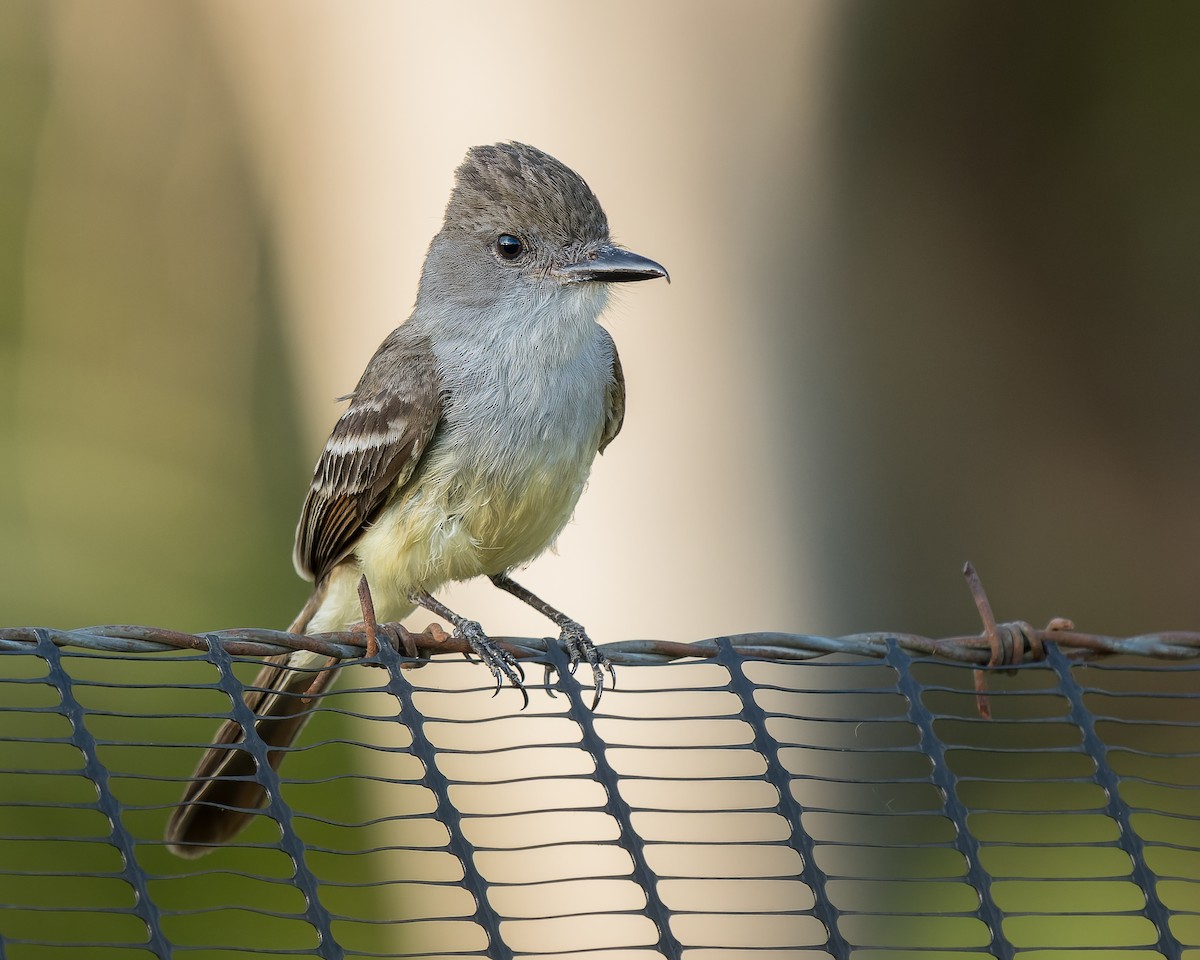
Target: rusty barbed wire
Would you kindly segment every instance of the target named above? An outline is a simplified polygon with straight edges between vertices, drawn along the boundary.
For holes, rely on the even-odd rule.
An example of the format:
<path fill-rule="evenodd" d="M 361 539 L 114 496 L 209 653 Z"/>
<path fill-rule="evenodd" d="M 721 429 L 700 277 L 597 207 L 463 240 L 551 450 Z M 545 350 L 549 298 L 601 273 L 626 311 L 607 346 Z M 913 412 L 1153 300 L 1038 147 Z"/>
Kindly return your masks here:
<path fill-rule="evenodd" d="M 910 654 L 933 657 L 983 667 L 1003 669 L 1044 658 L 1046 643 L 1055 643 L 1070 660 L 1078 662 L 1116 655 L 1129 655 L 1168 660 L 1200 659 L 1200 632 L 1171 631 L 1121 637 L 1081 632 L 1066 618 L 1055 618 L 1041 629 L 1023 621 L 996 622 L 975 570 L 968 564 L 963 568 L 985 628 L 979 634 L 936 638 L 901 632 L 876 631 L 835 637 L 771 631 L 750 632 L 683 643 L 660 640 L 626 640 L 599 645 L 615 665 L 650 665 L 690 658 L 716 658 L 726 644 L 742 656 L 765 660 L 800 661 L 837 653 L 884 659 L 891 641 Z M 234 656 L 267 657 L 304 649 L 337 660 L 369 659 L 369 631 L 361 625 L 345 632 L 305 635 L 260 628 L 240 628 L 193 634 L 149 626 L 107 625 L 67 630 L 43 627 L 0 627 L 0 651 L 33 648 L 43 636 L 57 645 L 120 653 L 155 653 L 181 649 L 203 651 L 214 641 Z M 396 624 L 379 624 L 375 630 L 401 654 L 426 659 L 435 655 L 470 653 L 470 645 L 434 625 L 416 634 Z M 551 638 L 493 637 L 519 659 L 544 660 Z"/>

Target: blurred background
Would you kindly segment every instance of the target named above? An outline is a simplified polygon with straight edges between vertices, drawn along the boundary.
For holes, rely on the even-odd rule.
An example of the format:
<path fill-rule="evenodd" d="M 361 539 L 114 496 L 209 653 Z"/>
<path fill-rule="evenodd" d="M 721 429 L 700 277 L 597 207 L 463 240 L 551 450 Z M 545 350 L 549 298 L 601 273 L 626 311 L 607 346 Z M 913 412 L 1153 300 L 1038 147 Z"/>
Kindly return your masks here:
<path fill-rule="evenodd" d="M 455 165 L 470 145 L 514 138 L 540 146 L 580 172 L 600 196 L 620 242 L 667 265 L 674 283 L 635 285 L 607 315 L 629 382 L 624 434 L 598 463 L 573 524 L 522 581 L 586 624 L 597 642 L 635 637 L 685 640 L 757 628 L 835 634 L 878 628 L 944 635 L 977 628 L 959 567 L 974 560 L 1001 618 L 1073 617 L 1084 630 L 1117 634 L 1200 627 L 1194 556 L 1200 537 L 1200 272 L 1200 73 L 1194 66 L 1200 7 L 1183 3 L 741 2 L 443 4 L 6 0 L 0 21 L 0 624 L 148 623 L 185 630 L 286 625 L 307 595 L 290 567 L 291 536 L 316 455 L 368 356 L 410 309 L 425 246 L 438 227 Z M 496 634 L 544 634 L 547 626 L 513 600 L 470 584 L 446 596 Z"/>
<path fill-rule="evenodd" d="M 619 240 L 669 265 L 674 283 L 627 289 L 608 317 L 629 376 L 626 432 L 598 464 L 574 524 L 526 578 L 606 640 L 634 636 L 686 639 L 743 629 L 956 631 L 973 622 L 958 567 L 968 557 L 978 565 L 1001 614 L 1040 620 L 1059 613 L 1115 634 L 1200 623 L 1191 559 L 1200 531 L 1200 398 L 1194 388 L 1200 296 L 1194 261 L 1200 234 L 1200 77 L 1190 60 L 1200 14 L 1189 4 L 1043 4 L 709 3 L 607 4 L 604 17 L 555 5 L 258 3 L 13 2 L 0 9 L 0 452 L 0 620 L 9 624 L 155 623 L 187 629 L 286 624 L 307 593 L 288 562 L 293 526 L 317 452 L 371 351 L 410 308 L 425 246 L 438 226 L 454 168 L 469 145 L 513 138 L 538 144 L 585 174 L 605 204 Z M 497 633 L 545 629 L 515 601 L 467 588 Z"/>

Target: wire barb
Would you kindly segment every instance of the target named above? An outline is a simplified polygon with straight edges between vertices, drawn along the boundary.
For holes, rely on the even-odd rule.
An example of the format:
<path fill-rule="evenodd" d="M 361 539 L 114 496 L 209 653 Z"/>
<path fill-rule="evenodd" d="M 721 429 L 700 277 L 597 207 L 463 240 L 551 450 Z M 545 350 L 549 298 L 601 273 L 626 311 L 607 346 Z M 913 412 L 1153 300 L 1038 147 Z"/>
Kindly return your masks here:
<path fill-rule="evenodd" d="M 364 574 L 360 579 L 357 590 L 363 614 L 363 620 L 366 636 L 365 658 L 374 660 L 378 655 L 377 626 L 373 600 L 367 578 Z"/>
<path fill-rule="evenodd" d="M 644 665 L 686 659 L 716 659 L 724 642 L 746 658 L 800 662 L 835 652 L 884 660 L 891 641 L 911 655 L 932 657 L 992 669 L 1010 669 L 1025 662 L 1045 659 L 1045 643 L 1055 642 L 1072 663 L 1116 655 L 1132 655 L 1164 660 L 1200 660 L 1200 632 L 1173 631 L 1121 637 L 1079 632 L 1070 619 L 1058 617 L 1039 630 L 1023 620 L 997 624 L 977 573 L 968 563 L 964 570 L 984 628 L 978 635 L 931 638 L 903 632 L 873 632 L 834 637 L 782 632 L 751 632 L 684 643 L 659 640 L 628 640 L 597 645 L 611 665 Z M 266 657 L 306 650 L 340 661 L 370 658 L 370 632 L 364 625 L 342 632 L 308 635 L 258 628 L 239 628 L 198 635 L 149 626 L 111 625 L 68 630 L 28 627 L 0 628 L 0 650 L 33 650 L 43 635 L 56 645 L 124 653 L 154 653 L 172 650 L 206 650 L 208 641 L 215 639 L 233 656 Z M 376 644 L 380 635 L 394 639 L 392 646 L 422 660 L 441 654 L 468 654 L 473 650 L 467 638 L 449 635 L 434 623 L 420 633 L 411 633 L 397 623 L 374 624 Z M 548 644 L 558 642 L 544 638 L 492 637 L 512 659 L 548 663 Z"/>
<path fill-rule="evenodd" d="M 990 654 L 986 666 L 990 669 L 1004 669 L 1010 674 L 1024 662 L 1027 654 L 1031 662 L 1042 662 L 1046 657 L 1045 642 L 1049 635 L 1058 632 L 1075 630 L 1073 622 L 1066 618 L 1057 617 L 1052 619 L 1043 631 L 1038 631 L 1025 621 L 1014 621 L 997 624 L 991 605 L 979 576 L 973 565 L 969 561 L 964 564 L 963 573 L 983 625 L 982 639 L 987 644 Z M 974 673 L 977 710 L 982 719 L 991 719 L 991 711 L 987 693 L 987 673 L 978 668 Z"/>

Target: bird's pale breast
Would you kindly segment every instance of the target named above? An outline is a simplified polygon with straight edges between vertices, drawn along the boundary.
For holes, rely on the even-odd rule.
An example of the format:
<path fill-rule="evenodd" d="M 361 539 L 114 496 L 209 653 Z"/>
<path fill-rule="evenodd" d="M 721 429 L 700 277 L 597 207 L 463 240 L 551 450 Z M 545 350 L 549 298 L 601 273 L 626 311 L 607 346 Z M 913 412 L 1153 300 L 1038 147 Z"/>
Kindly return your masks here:
<path fill-rule="evenodd" d="M 570 518 L 590 472 L 603 427 L 605 394 L 612 369 L 611 347 L 593 323 L 596 334 L 564 361 L 546 362 L 535 372 L 528 367 L 541 361 L 536 356 L 494 357 L 475 367 L 473 389 L 450 393 L 441 431 L 400 497 L 393 501 L 362 536 L 355 550 L 380 603 L 380 591 L 396 590 L 397 611 L 408 591 L 418 588 L 433 592 L 444 582 L 503 572 L 531 560 L 551 545 Z"/>

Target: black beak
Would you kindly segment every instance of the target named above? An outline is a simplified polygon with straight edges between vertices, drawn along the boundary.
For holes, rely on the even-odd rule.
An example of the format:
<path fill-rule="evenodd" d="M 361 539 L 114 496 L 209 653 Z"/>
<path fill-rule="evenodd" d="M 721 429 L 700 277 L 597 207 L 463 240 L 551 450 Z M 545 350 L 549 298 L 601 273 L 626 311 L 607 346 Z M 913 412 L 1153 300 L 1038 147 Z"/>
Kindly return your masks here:
<path fill-rule="evenodd" d="M 606 245 L 599 249 L 589 258 L 557 268 L 554 273 L 571 282 L 593 281 L 598 282 L 628 282 L 662 278 L 670 279 L 667 270 L 657 262 L 618 247 Z"/>

